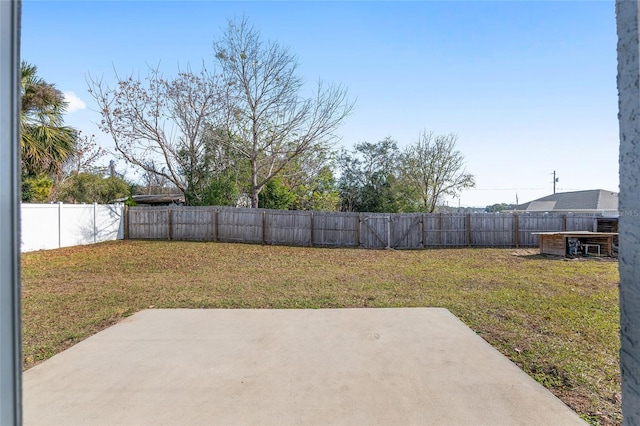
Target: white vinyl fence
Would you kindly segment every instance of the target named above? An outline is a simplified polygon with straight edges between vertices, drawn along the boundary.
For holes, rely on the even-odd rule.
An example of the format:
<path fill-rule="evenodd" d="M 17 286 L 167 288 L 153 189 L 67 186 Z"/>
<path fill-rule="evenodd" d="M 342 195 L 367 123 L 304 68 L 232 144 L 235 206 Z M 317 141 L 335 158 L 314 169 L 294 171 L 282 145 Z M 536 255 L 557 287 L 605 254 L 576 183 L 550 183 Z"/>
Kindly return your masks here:
<path fill-rule="evenodd" d="M 22 203 L 21 208 L 21 251 L 24 252 L 88 244 L 124 238 L 123 214 L 124 210 L 124 204 L 111 204 L 107 205 L 91 204 L 28 204 Z"/>

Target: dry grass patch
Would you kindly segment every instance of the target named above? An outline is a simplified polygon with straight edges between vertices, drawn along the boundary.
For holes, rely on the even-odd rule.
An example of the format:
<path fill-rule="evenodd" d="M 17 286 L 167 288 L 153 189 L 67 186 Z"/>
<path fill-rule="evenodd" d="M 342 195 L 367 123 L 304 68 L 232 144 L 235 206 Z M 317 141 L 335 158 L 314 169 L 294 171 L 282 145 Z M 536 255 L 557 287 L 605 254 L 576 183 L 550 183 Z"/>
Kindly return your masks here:
<path fill-rule="evenodd" d="M 568 261 L 546 258 L 529 251 L 502 249 L 459 249 L 412 251 L 383 251 L 344 249 L 320 249 L 213 243 L 120 241 L 110 243 L 31 253 L 22 255 L 24 364 L 28 368 L 134 312 L 148 308 L 335 308 L 344 307 L 445 307 L 589 421 L 593 423 L 618 424 L 622 420 L 620 410 L 618 276 L 617 263 L 604 261 Z"/>

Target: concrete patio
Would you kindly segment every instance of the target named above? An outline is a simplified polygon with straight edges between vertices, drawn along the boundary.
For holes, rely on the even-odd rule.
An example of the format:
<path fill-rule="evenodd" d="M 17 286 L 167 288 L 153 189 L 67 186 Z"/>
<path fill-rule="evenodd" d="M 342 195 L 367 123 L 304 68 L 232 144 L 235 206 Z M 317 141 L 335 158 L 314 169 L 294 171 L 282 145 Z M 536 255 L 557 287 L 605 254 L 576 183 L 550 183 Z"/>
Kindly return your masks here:
<path fill-rule="evenodd" d="M 24 373 L 23 380 L 24 424 L 29 425 L 321 425 L 329 424 L 368 425 L 552 425 L 584 424 L 576 414 L 446 310 L 438 308 L 401 308 L 393 309 L 251 310 L 150 310 L 139 312 Z"/>

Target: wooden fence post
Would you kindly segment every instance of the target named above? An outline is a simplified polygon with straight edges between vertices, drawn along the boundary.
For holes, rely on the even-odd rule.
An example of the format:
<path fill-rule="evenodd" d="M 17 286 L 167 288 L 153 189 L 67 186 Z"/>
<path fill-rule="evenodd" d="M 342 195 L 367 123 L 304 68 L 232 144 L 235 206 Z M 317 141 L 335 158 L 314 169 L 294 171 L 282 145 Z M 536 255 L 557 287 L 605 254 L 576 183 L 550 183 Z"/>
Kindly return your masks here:
<path fill-rule="evenodd" d="M 519 248 L 519 215 L 515 214 L 514 215 L 514 237 L 515 247 L 518 248 Z"/>
<path fill-rule="evenodd" d="M 567 231 L 567 215 L 565 214 L 563 214 L 562 219 L 562 231 L 565 232 Z"/>
<path fill-rule="evenodd" d="M 443 215 L 442 213 L 438 213 L 437 225 L 438 239 L 438 246 L 441 247 L 443 246 L 442 231 Z"/>
<path fill-rule="evenodd" d="M 360 233 L 361 221 L 361 216 L 358 212 L 357 219 L 357 246 L 360 247 L 361 245 L 361 237 Z"/>
<path fill-rule="evenodd" d="M 266 244 L 266 212 L 264 209 L 262 212 L 262 244 Z"/>
<path fill-rule="evenodd" d="M 313 211 L 311 211 L 310 214 L 310 247 L 313 247 L 314 243 L 314 218 Z"/>
<path fill-rule="evenodd" d="M 220 240 L 219 233 L 219 222 L 220 216 L 219 211 L 218 209 L 214 209 L 215 225 L 215 235 L 216 241 L 219 241 Z"/>
<path fill-rule="evenodd" d="M 130 224 L 129 214 L 130 210 L 128 205 L 124 205 L 123 218 L 123 239 L 128 240 L 130 236 L 129 233 L 129 222 Z"/>
<path fill-rule="evenodd" d="M 468 248 L 469 246 L 470 248 L 472 243 L 471 238 L 471 215 L 470 213 L 466 215 L 465 225 L 466 229 L 467 243 Z"/>
<path fill-rule="evenodd" d="M 167 235 L 168 240 L 171 240 L 172 238 L 172 211 L 171 207 L 168 207 L 167 212 L 167 230 L 168 234 Z"/>
<path fill-rule="evenodd" d="M 214 208 L 212 211 L 212 237 L 214 242 L 218 241 L 217 240 L 217 209 Z"/>
<path fill-rule="evenodd" d="M 421 214 L 420 217 L 420 231 L 421 235 L 420 240 L 421 248 L 424 249 L 425 247 L 424 228 L 424 214 Z"/>

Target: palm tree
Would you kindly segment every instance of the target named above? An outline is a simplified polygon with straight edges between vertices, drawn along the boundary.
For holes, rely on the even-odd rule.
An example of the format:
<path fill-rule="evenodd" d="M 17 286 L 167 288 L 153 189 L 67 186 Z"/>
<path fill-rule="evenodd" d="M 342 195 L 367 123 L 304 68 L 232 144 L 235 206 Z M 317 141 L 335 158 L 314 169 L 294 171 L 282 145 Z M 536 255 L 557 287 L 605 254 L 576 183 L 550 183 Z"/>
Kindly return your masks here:
<path fill-rule="evenodd" d="M 62 93 L 52 84 L 48 83 L 36 75 L 37 67 L 23 61 L 21 65 L 21 91 L 22 95 L 21 114 L 21 147 L 23 176 L 53 175 L 59 172 L 65 160 L 74 152 L 76 135 L 74 129 L 64 126 L 63 115 L 66 110 L 67 104 Z"/>

